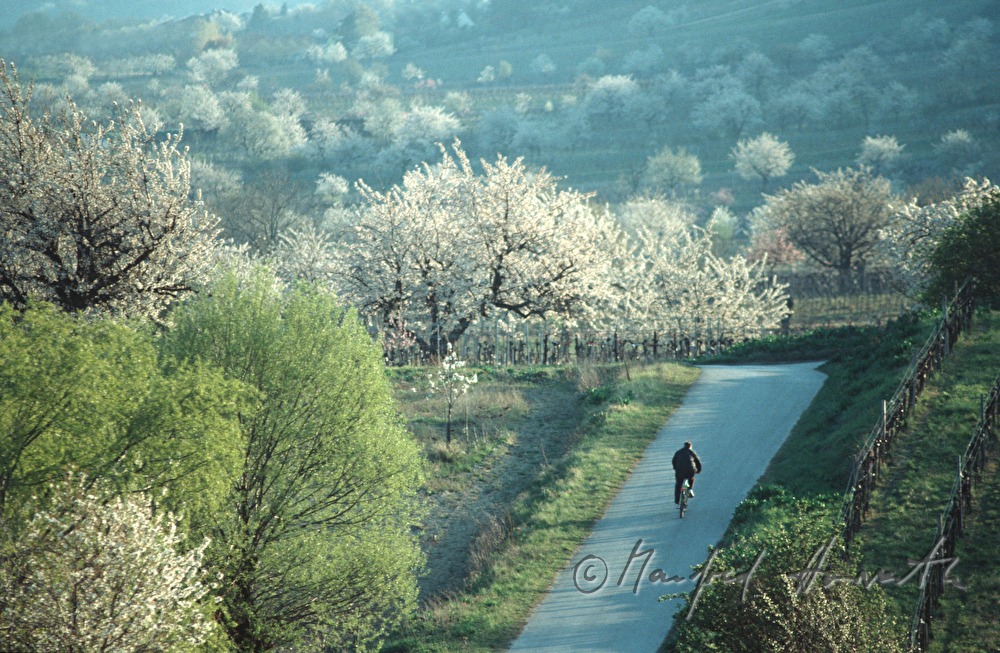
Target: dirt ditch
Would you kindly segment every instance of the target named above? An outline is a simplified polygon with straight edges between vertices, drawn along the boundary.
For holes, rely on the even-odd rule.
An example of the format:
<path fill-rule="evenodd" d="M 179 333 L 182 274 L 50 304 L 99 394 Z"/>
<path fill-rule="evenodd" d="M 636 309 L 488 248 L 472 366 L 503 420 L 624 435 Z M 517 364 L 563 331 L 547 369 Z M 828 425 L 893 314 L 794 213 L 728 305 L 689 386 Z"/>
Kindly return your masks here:
<path fill-rule="evenodd" d="M 422 542 L 427 558 L 427 573 L 419 580 L 421 604 L 461 590 L 481 559 L 510 532 L 509 508 L 521 493 L 530 488 L 544 469 L 565 454 L 577 436 L 577 429 L 582 413 L 578 391 L 574 383 L 562 382 L 543 386 L 534 386 L 524 393 L 529 406 L 528 415 L 513 428 L 517 436 L 511 439 L 506 449 L 470 473 L 462 492 L 442 492 L 431 496 L 431 510 L 424 524 Z"/>

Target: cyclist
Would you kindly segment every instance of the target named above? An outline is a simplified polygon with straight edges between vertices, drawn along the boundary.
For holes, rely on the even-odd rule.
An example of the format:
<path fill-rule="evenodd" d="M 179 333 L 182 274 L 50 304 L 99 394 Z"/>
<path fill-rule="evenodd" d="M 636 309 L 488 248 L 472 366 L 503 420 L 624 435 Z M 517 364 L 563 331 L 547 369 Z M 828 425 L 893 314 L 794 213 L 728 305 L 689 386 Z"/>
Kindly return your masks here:
<path fill-rule="evenodd" d="M 683 447 L 674 454 L 672 461 L 676 481 L 674 494 L 675 504 L 679 504 L 682 485 L 686 479 L 688 482 L 689 488 L 693 488 L 696 473 L 700 473 L 702 469 L 702 464 L 698 456 L 692 448 L 692 443 L 686 440 Z M 694 497 L 693 489 L 689 489 L 688 496 Z"/>

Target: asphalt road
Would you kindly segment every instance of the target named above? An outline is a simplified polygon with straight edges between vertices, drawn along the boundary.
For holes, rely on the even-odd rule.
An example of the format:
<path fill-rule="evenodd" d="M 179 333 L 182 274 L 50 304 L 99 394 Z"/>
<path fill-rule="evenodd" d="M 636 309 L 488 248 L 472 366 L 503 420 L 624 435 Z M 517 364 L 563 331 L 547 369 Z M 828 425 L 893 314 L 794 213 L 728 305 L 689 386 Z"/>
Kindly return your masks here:
<path fill-rule="evenodd" d="M 683 402 L 658 435 L 588 539 L 572 557 L 567 568 L 559 572 L 548 595 L 532 613 L 526 626 L 510 652 L 593 652 L 654 653 L 667 635 L 674 613 L 682 607 L 682 598 L 659 602 L 660 595 L 694 590 L 692 566 L 706 561 L 709 546 L 719 542 L 737 506 L 752 487 L 826 379 L 817 369 L 821 362 L 783 365 L 705 366 Z M 704 464 L 686 515 L 681 520 L 673 502 L 672 455 L 688 439 Z"/>

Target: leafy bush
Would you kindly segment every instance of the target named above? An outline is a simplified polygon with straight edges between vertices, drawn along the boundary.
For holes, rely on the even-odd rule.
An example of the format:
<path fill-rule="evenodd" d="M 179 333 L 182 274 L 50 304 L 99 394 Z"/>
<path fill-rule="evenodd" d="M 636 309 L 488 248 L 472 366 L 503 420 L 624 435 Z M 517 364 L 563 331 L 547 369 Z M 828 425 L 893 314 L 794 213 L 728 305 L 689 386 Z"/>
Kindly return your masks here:
<path fill-rule="evenodd" d="M 179 357 L 206 360 L 221 367 L 227 377 L 252 388 L 255 403 L 239 410 L 242 454 L 230 492 L 227 511 L 220 511 L 215 527 L 219 542 L 207 554 L 227 577 L 222 593 L 225 625 L 231 639 L 242 650 L 292 649 L 302 651 L 330 648 L 361 650 L 377 647 L 383 633 L 416 606 L 416 574 L 423 560 L 411 526 L 419 520 L 417 489 L 422 481 L 418 449 L 397 418 L 381 352 L 353 312 L 340 306 L 333 297 L 307 284 L 284 291 L 269 271 L 260 267 L 243 277 L 224 273 L 211 289 L 173 314 L 173 327 L 164 339 L 164 350 Z"/>
<path fill-rule="evenodd" d="M 681 653 L 720 650 L 736 653 L 769 651 L 903 651 L 902 631 L 887 612 L 885 596 L 878 585 L 865 589 L 851 581 L 858 575 L 853 563 L 845 559 L 842 543 L 832 523 L 838 503 L 819 499 L 797 499 L 777 488 L 758 488 L 737 512 L 737 520 L 756 523 L 753 529 L 741 529 L 724 548 L 716 550 L 700 571 L 715 580 L 704 583 L 689 596 L 688 608 L 680 611 L 675 618 L 674 651 Z M 732 573 L 727 583 L 719 575 Z M 809 575 L 812 570 L 823 570 L 817 575 Z"/>
<path fill-rule="evenodd" d="M 183 528 L 205 534 L 214 523 L 241 457 L 235 413 L 244 396 L 237 383 L 224 380 L 219 371 L 201 363 L 179 364 L 167 357 L 159 358 L 151 334 L 104 319 L 88 319 L 63 313 L 55 305 L 41 304 L 19 311 L 4 303 L 0 311 L 0 517 L 21 522 L 34 512 L 32 494 L 75 468 L 93 478 L 103 479 L 118 494 L 144 490 L 154 492 L 161 508 L 184 513 Z"/>
<path fill-rule="evenodd" d="M 975 282 L 977 297 L 994 305 L 1000 300 L 1000 196 L 994 194 L 978 206 L 963 214 L 945 229 L 930 257 L 932 279 L 925 294 L 925 300 L 931 307 L 939 304 L 941 297 L 951 297 L 957 288 L 969 277 Z"/>

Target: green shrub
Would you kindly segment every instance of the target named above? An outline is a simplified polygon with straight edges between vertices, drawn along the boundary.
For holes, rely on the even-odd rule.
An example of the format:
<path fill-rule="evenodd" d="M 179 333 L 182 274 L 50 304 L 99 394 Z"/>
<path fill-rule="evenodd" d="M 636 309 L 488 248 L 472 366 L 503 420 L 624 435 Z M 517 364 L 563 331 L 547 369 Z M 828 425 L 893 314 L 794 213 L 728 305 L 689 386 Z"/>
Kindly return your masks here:
<path fill-rule="evenodd" d="M 925 294 L 925 301 L 931 306 L 939 305 L 942 297 L 951 297 L 957 288 L 969 277 L 976 285 L 977 298 L 994 306 L 1000 301 L 1000 196 L 994 195 L 979 206 L 962 215 L 944 231 L 931 256 L 932 279 Z"/>

